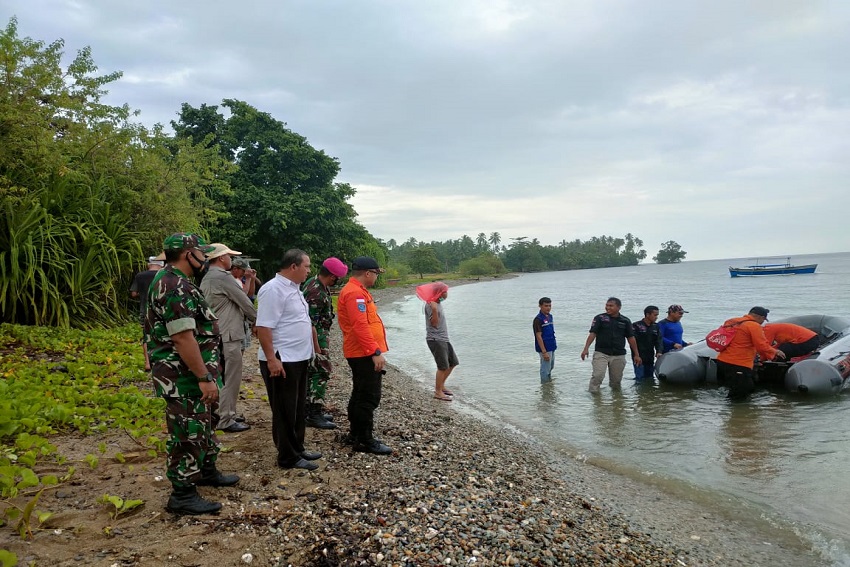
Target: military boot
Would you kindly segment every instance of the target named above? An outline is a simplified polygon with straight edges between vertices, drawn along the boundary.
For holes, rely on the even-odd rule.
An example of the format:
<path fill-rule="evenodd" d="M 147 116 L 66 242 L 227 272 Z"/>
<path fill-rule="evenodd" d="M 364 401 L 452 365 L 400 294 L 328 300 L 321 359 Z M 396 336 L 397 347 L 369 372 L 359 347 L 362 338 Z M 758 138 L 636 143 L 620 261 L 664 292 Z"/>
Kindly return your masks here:
<path fill-rule="evenodd" d="M 307 406 L 305 423 L 307 427 L 329 430 L 336 429 L 337 425 L 325 418 L 322 404 L 312 403 Z"/>
<path fill-rule="evenodd" d="M 202 468 L 202 477 L 196 484 L 199 486 L 225 487 L 232 486 L 238 483 L 240 479 L 239 475 L 231 474 L 222 474 L 214 465 Z"/>
<path fill-rule="evenodd" d="M 166 507 L 168 511 L 177 514 L 198 515 L 218 513 L 222 507 L 222 503 L 208 501 L 199 495 L 195 486 L 190 486 L 186 487 L 174 487 Z"/>

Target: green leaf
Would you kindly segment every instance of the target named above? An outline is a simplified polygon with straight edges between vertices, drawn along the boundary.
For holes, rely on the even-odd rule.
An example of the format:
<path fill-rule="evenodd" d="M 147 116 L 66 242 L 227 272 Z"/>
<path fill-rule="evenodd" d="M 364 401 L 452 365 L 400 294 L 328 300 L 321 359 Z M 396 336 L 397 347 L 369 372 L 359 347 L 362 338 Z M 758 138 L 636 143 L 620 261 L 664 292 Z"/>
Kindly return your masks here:
<path fill-rule="evenodd" d="M 4 549 L 0 549 L 0 564 L 3 567 L 16 567 L 18 560 L 17 555 L 8 550 Z"/>

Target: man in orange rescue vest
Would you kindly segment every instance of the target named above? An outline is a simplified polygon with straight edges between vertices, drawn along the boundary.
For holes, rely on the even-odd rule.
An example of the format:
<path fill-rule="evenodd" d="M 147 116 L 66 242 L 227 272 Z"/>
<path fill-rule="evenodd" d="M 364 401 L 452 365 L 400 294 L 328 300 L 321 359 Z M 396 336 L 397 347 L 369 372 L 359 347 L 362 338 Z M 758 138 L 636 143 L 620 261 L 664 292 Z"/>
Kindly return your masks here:
<path fill-rule="evenodd" d="M 350 434 L 356 451 L 385 455 L 392 454 L 392 449 L 373 436 L 374 412 L 380 403 L 382 378 L 386 361 L 383 353 L 388 350 L 385 329 L 368 288 L 375 286 L 379 274 L 383 272 L 374 257 L 356 257 L 352 263 L 352 275 L 338 296 L 338 321 L 343 337 L 343 352 L 352 371 L 353 388 L 348 405 L 348 417 L 350 425 Z"/>
<path fill-rule="evenodd" d="M 728 397 L 733 400 L 745 399 L 754 389 L 753 368 L 756 353 L 764 360 L 772 360 L 776 358 L 785 359 L 785 353 L 772 347 L 765 337 L 762 325 L 767 319 L 769 310 L 763 307 L 757 306 L 751 309 L 747 315 L 727 320 L 723 326 L 736 326 L 737 330 L 727 348 L 719 353 L 716 360 L 718 368 L 718 378 L 729 387 Z"/>
<path fill-rule="evenodd" d="M 805 327 L 790 323 L 769 323 L 764 326 L 764 333 L 767 341 L 776 348 L 785 353 L 787 359 L 808 355 L 818 348 L 819 344 L 819 339 L 818 334 Z"/>

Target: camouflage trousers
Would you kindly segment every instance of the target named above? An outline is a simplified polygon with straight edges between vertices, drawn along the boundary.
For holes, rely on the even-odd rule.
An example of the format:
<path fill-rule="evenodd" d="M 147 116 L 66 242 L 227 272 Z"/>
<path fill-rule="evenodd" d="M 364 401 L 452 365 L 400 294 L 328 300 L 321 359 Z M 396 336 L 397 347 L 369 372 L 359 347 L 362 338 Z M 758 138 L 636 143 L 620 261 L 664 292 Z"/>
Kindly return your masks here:
<path fill-rule="evenodd" d="M 207 405 L 201 402 L 200 397 L 166 397 L 166 421 L 169 437 L 166 443 L 167 457 L 167 477 L 175 488 L 187 487 L 196 483 L 201 478 L 201 470 L 205 467 L 214 466 L 220 449 L 215 432 L 219 419 L 217 403 Z"/>
<path fill-rule="evenodd" d="M 308 403 L 315 404 L 322 404 L 325 398 L 327 386 L 332 370 L 332 366 L 330 361 L 326 356 L 317 354 L 309 364 L 308 373 Z M 320 348 L 324 349 L 328 348 L 329 343 L 326 335 L 319 333 L 317 337 Z"/>

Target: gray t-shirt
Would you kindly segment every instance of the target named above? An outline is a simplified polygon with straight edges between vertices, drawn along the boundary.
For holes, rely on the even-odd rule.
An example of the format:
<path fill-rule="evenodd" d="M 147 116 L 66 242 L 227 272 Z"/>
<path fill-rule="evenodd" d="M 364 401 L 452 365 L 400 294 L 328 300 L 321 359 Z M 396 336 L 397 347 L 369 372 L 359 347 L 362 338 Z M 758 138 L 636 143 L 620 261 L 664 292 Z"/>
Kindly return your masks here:
<path fill-rule="evenodd" d="M 430 320 L 432 313 L 431 303 L 426 303 L 424 310 L 426 318 L 425 322 L 426 328 L 426 340 L 434 340 L 448 342 L 449 340 L 446 321 L 442 307 L 438 302 L 437 307 L 437 312 L 439 316 L 438 326 L 434 327 Z"/>

